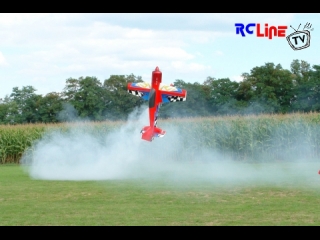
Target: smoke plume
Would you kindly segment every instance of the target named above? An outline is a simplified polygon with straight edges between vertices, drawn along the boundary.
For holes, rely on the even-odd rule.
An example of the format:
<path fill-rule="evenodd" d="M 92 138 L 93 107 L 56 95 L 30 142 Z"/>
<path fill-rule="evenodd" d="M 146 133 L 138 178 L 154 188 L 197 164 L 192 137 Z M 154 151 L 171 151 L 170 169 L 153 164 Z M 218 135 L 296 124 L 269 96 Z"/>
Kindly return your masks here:
<path fill-rule="evenodd" d="M 197 151 L 187 148 L 183 143 L 183 134 L 173 125 L 167 124 L 165 128 L 161 126 L 161 120 L 158 121 L 158 127 L 162 128 L 168 133 L 162 138 L 157 138 L 152 142 L 142 141 L 140 131 L 144 125 L 148 125 L 148 109 L 144 109 L 141 114 L 137 109 L 132 113 L 126 123 L 105 136 L 99 137 L 93 133 L 75 125 L 68 131 L 50 131 L 44 137 L 34 144 L 32 153 L 26 153 L 23 157 L 21 162 L 32 178 L 46 180 L 66 180 L 79 181 L 90 180 L 95 181 L 125 179 L 142 179 L 148 181 L 156 180 L 166 182 L 172 186 L 178 186 L 202 183 L 223 184 L 245 186 L 252 184 L 271 184 L 276 185 L 289 182 L 293 184 L 303 182 L 310 185 L 317 184 L 319 176 L 317 173 L 320 163 L 302 161 L 271 163 L 249 163 L 237 161 L 230 156 L 221 153 L 217 150 L 206 148 L 198 145 L 197 138 L 188 140 L 194 142 L 192 146 L 197 146 Z"/>

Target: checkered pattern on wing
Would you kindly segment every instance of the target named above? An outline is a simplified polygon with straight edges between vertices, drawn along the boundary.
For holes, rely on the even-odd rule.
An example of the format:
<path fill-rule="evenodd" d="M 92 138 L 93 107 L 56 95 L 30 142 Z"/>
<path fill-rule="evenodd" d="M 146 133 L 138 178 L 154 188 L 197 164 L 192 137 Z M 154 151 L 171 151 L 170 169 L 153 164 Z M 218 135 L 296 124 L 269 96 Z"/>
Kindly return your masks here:
<path fill-rule="evenodd" d="M 173 96 L 168 96 L 168 100 L 171 102 L 184 101 L 186 101 L 186 98 L 185 97 Z"/>
<path fill-rule="evenodd" d="M 132 90 L 128 90 L 128 94 L 129 93 L 136 96 L 141 97 L 143 96 L 143 92 Z"/>

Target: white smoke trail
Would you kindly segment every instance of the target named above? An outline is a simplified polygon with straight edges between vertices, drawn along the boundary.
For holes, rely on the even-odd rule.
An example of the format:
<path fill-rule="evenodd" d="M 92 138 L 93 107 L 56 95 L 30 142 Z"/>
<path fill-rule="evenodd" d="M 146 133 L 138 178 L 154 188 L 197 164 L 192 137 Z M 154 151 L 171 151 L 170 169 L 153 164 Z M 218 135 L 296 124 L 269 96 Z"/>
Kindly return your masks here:
<path fill-rule="evenodd" d="M 142 127 L 148 124 L 148 108 L 137 116 L 137 111 L 133 112 L 127 123 L 117 130 L 107 135 L 103 141 L 92 134 L 74 129 L 67 133 L 51 132 L 35 144 L 33 155 L 24 155 L 22 159 L 23 165 L 32 178 L 47 180 L 72 180 L 76 181 L 89 180 L 135 179 L 160 180 L 178 186 L 204 182 L 216 184 L 225 184 L 245 186 L 249 184 L 266 184 L 299 183 L 303 182 L 309 185 L 317 184 L 320 177 L 317 173 L 318 163 L 309 163 L 296 161 L 292 163 L 271 163 L 257 164 L 238 162 L 220 154 L 216 151 L 202 148 L 194 155 L 194 151 L 185 148 L 182 143 L 182 136 L 175 127 L 171 126 L 166 127 L 167 135 L 162 138 L 157 138 L 152 142 L 148 142 L 141 139 L 140 131 Z"/>

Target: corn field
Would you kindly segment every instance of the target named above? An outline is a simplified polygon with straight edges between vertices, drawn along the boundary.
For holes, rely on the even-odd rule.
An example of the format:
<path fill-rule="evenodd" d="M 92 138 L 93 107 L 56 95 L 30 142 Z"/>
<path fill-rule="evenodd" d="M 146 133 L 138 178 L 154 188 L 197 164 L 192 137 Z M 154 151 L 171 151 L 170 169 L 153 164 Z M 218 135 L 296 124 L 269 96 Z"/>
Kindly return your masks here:
<path fill-rule="evenodd" d="M 184 141 L 185 148 L 192 148 L 195 152 L 199 152 L 202 148 L 218 150 L 221 153 L 238 160 L 245 160 L 264 161 L 275 160 L 279 161 L 302 158 L 315 159 L 320 157 L 320 113 L 309 113 L 305 114 L 299 113 L 294 114 L 277 115 L 237 116 L 206 118 L 201 118 L 183 122 L 173 122 L 185 136 Z"/>
<path fill-rule="evenodd" d="M 295 114 L 274 115 L 227 116 L 221 117 L 196 118 L 174 119 L 161 120 L 161 129 L 174 128 L 180 133 L 181 143 L 184 149 L 188 149 L 188 152 L 196 154 L 204 150 L 214 150 L 240 161 L 252 160 L 257 161 L 283 161 L 300 158 L 311 159 L 320 159 L 320 113 L 293 113 Z M 13 126 L 7 125 L 0 125 L 0 161 L 2 164 L 7 163 L 18 163 L 25 152 L 31 150 L 34 143 L 44 137 L 47 132 L 54 131 L 67 133 L 76 128 L 90 133 L 103 141 L 104 136 L 121 128 L 126 122 L 86 122 L 88 123 L 66 124 L 39 124 L 17 125 Z"/>

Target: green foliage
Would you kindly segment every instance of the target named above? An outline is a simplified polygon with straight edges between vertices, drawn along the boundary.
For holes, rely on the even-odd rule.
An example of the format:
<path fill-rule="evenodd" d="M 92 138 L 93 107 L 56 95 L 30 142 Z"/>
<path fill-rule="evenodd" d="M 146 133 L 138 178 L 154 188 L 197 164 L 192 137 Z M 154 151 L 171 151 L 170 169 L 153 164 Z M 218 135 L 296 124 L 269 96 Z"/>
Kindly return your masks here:
<path fill-rule="evenodd" d="M 244 80 L 240 83 L 238 95 L 239 99 L 248 101 L 248 106 L 252 108 L 254 112 L 259 111 L 258 113 L 284 113 L 289 111 L 291 103 L 294 97 L 294 93 L 293 76 L 289 70 L 284 70 L 280 64 L 276 65 L 272 63 L 266 63 L 265 65 L 260 67 L 256 67 L 251 70 L 250 74 L 243 74 Z"/>
<path fill-rule="evenodd" d="M 127 87 L 128 83 L 133 82 L 142 82 L 141 77 L 137 77 L 132 74 L 127 76 L 121 75 L 111 75 L 110 78 L 105 80 L 103 86 L 109 93 L 109 99 L 108 106 L 105 110 L 104 114 L 106 117 L 106 119 L 113 120 L 123 120 L 127 118 L 129 113 L 131 113 L 135 107 L 140 107 L 144 102 L 142 99 L 127 93 Z"/>
<path fill-rule="evenodd" d="M 233 114 L 237 113 L 237 98 L 236 100 L 237 91 L 239 87 L 239 83 L 232 81 L 228 78 L 216 79 L 208 77 L 204 84 L 208 90 L 207 99 L 208 103 L 210 107 L 210 111 L 215 114 L 221 115 L 226 114 Z"/>
<path fill-rule="evenodd" d="M 38 102 L 42 95 L 35 94 L 36 89 L 31 86 L 26 86 L 21 88 L 21 91 L 18 87 L 14 87 L 9 99 L 8 98 L 8 102 L 13 102 L 8 109 L 7 115 L 9 119 L 8 119 L 3 122 L 8 122 L 16 124 L 27 123 L 34 123 L 38 122 L 40 117 L 38 111 Z"/>
<path fill-rule="evenodd" d="M 184 149 L 188 149 L 188 153 L 196 154 L 204 149 L 216 151 L 231 157 L 235 159 L 249 161 L 273 161 L 275 160 L 292 161 L 297 158 L 315 159 L 320 157 L 320 113 L 310 113 L 306 114 L 294 113 L 296 114 L 276 115 L 227 116 L 221 117 L 189 118 L 171 119 L 161 121 L 161 127 L 165 129 L 173 126 L 179 133 L 180 138 L 183 149 L 176 149 L 177 154 Z M 67 132 L 70 130 L 83 131 L 92 135 L 101 141 L 111 132 L 116 130 L 126 122 L 120 122 L 109 121 L 93 123 L 87 122 L 67 125 L 63 124 L 41 124 L 10 126 L 0 126 L 0 160 L 4 163 L 11 162 L 18 163 L 22 153 L 29 151 L 33 142 L 41 138 L 45 132 L 53 130 Z"/>
<path fill-rule="evenodd" d="M 142 100 L 127 93 L 127 84 L 130 82 L 137 82 L 142 81 L 141 77 L 137 77 L 132 74 L 127 76 L 121 75 L 113 75 L 102 83 L 96 77 L 90 77 L 75 79 L 71 78 L 67 79 L 63 94 L 64 98 L 63 109 L 59 114 L 58 119 L 62 121 L 81 120 L 87 120 L 102 121 L 107 119 L 110 120 L 117 120 L 126 119 L 128 115 L 135 107 L 139 107 L 143 102 Z"/>
<path fill-rule="evenodd" d="M 303 60 L 294 59 L 291 64 L 290 70 L 283 69 L 281 65 L 269 62 L 251 69 L 249 73 L 242 73 L 243 80 L 239 82 L 232 81 L 228 78 L 217 79 L 209 76 L 202 84 L 198 82 L 188 83 L 180 79 L 175 80 L 174 85 L 187 90 L 187 101 L 176 103 L 164 103 L 161 107 L 159 114 L 160 118 L 209 116 L 216 115 L 280 113 L 320 111 L 320 65 L 315 65 L 311 68 L 309 63 Z M 36 94 L 36 90 L 33 86 L 14 87 L 11 94 L 0 100 L 0 124 L 48 123 L 90 120 L 95 121 L 114 120 L 125 120 L 134 109 L 146 105 L 146 101 L 127 93 L 127 85 L 131 82 L 143 82 L 141 76 L 129 75 L 112 75 L 102 82 L 95 77 L 67 78 L 65 87 L 62 92 L 49 93 L 43 96 Z"/>
<path fill-rule="evenodd" d="M 61 111 L 62 109 L 62 105 L 63 101 L 59 93 L 53 92 L 47 94 L 43 97 L 39 99 L 38 104 L 38 110 L 40 117 L 40 122 L 47 123 L 54 123 L 58 122 L 57 114 L 58 115 Z"/>
<path fill-rule="evenodd" d="M 46 125 L 40 124 L 33 125 L 27 124 L 28 125 L 4 126 L 0 126 L 0 163 L 18 163 L 23 153 L 29 149 L 36 140 L 40 139 L 42 135 L 45 131 L 47 129 Z"/>
<path fill-rule="evenodd" d="M 291 66 L 291 71 L 294 76 L 294 80 L 299 84 L 302 84 L 308 80 L 310 73 L 311 67 L 310 69 L 310 64 L 303 60 L 299 61 L 300 60 L 296 59 L 292 61 Z"/>
<path fill-rule="evenodd" d="M 104 120 L 103 113 L 106 107 L 106 103 L 109 101 L 108 96 L 108 92 L 103 89 L 101 82 L 97 78 L 93 77 L 80 77 L 78 80 L 74 79 L 69 79 L 67 80 L 63 95 L 66 96 L 66 100 L 71 104 L 72 104 L 77 111 L 81 119 L 98 120 Z"/>
<path fill-rule="evenodd" d="M 295 71 L 295 74 L 297 81 L 295 88 L 296 97 L 292 104 L 292 109 L 296 111 L 301 111 L 305 112 L 314 111 L 320 111 L 320 65 L 314 65 L 312 70 L 307 69 L 307 70 L 302 71 L 300 66 L 296 61 L 294 66 L 299 65 L 299 71 Z M 304 63 L 302 61 L 301 65 Z"/>

